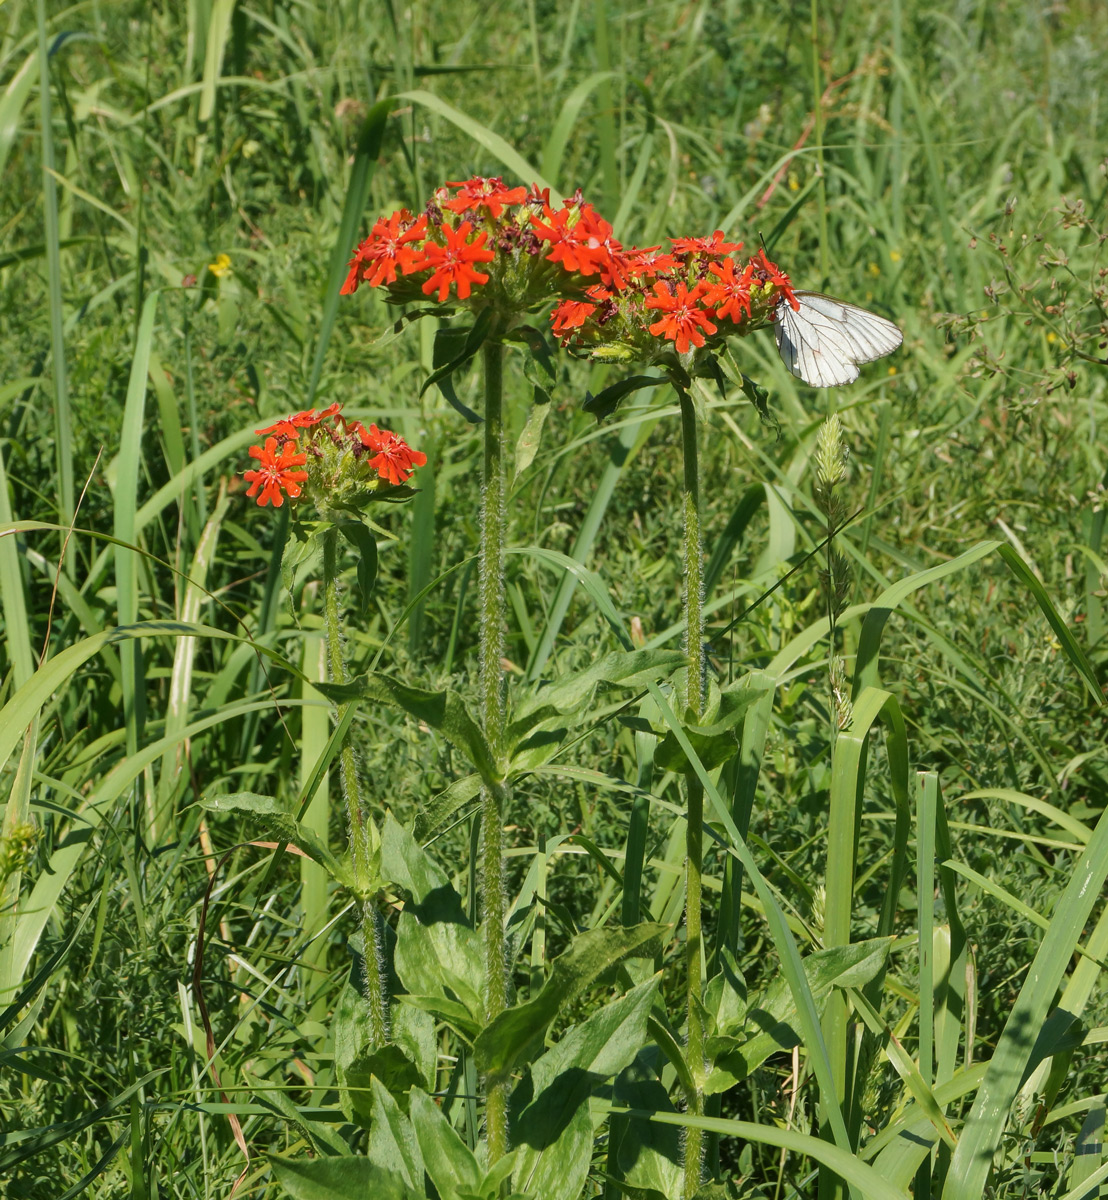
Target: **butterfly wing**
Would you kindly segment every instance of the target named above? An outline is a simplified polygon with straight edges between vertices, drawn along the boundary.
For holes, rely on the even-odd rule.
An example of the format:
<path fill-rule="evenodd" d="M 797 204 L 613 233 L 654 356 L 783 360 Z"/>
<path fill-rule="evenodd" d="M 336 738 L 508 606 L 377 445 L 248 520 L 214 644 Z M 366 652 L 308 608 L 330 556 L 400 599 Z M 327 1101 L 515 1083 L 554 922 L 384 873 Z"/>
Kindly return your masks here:
<path fill-rule="evenodd" d="M 818 293 L 798 291 L 795 295 L 801 307 L 796 311 L 783 298 L 776 311 L 775 336 L 781 358 L 790 372 L 810 385 L 820 387 L 845 386 L 858 378 L 858 365 L 879 358 L 895 350 L 902 343 L 902 334 L 897 326 L 883 317 L 843 301 Z"/>

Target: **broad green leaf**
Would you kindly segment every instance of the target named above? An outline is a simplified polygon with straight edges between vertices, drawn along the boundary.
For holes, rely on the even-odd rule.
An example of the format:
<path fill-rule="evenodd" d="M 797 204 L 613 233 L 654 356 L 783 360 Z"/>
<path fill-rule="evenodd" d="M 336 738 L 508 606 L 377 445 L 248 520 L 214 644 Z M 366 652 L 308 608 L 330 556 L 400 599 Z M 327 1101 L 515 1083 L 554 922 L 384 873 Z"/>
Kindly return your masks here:
<path fill-rule="evenodd" d="M 295 846 L 326 869 L 333 879 L 350 889 L 355 887 L 353 872 L 347 862 L 338 858 L 315 832 L 295 819 L 286 806 L 274 797 L 247 792 L 215 794 L 201 800 L 201 807 L 210 812 L 237 812 L 244 815 L 258 830 L 262 836 L 268 835 Z"/>
<path fill-rule="evenodd" d="M 410 895 L 413 901 L 407 909 L 425 925 L 446 921 L 468 926 L 469 922 L 464 911 L 461 898 L 454 890 L 445 874 L 407 831 L 387 811 L 382 829 L 381 866 L 383 875 Z"/>
<path fill-rule="evenodd" d="M 429 800 L 415 818 L 413 829 L 414 836 L 421 841 L 429 838 L 440 830 L 453 815 L 471 801 L 479 794 L 481 786 L 480 775 L 470 774 L 455 781 L 442 791 Z"/>
<path fill-rule="evenodd" d="M 578 935 L 565 953 L 554 960 L 548 980 L 535 999 L 502 1012 L 480 1035 L 475 1046 L 479 1067 L 493 1076 L 501 1076 L 528 1059 L 536 1044 L 540 1046 L 545 1031 L 558 1014 L 569 1005 L 603 973 L 628 957 L 644 957 L 652 954 L 662 936 L 669 932 L 669 926 L 643 923 L 629 928 L 597 928 Z"/>
<path fill-rule="evenodd" d="M 709 770 L 719 766 L 738 751 L 738 742 L 734 730 L 749 708 L 765 694 L 767 690 L 745 686 L 720 692 L 719 707 L 705 720 L 684 724 L 684 732 L 704 767 Z M 689 759 L 673 731 L 669 731 L 662 739 L 655 752 L 655 764 L 662 769 L 683 773 L 690 769 Z"/>
<path fill-rule="evenodd" d="M 341 521 L 338 525 L 339 531 L 357 552 L 357 572 L 359 599 L 358 615 L 364 619 L 368 611 L 377 575 L 378 561 L 376 540 L 368 527 L 360 521 Z"/>
<path fill-rule="evenodd" d="M 449 921 L 436 921 L 425 926 L 410 912 L 404 911 L 398 923 L 395 956 L 395 968 L 403 986 L 410 995 L 403 1001 L 437 1013 L 454 1025 L 470 1040 L 475 1037 L 483 1022 L 482 1000 L 484 980 L 483 945 L 480 933 L 462 924 Z"/>
<path fill-rule="evenodd" d="M 349 1200 L 353 1197 L 372 1196 L 374 1200 L 425 1200 L 424 1189 L 411 1187 L 400 1175 L 382 1168 L 363 1156 L 285 1159 L 270 1154 L 268 1160 L 276 1180 L 290 1200 Z"/>
<path fill-rule="evenodd" d="M 540 1150 L 527 1146 L 517 1148 L 516 1168 L 513 1174 L 513 1185 L 528 1194 L 543 1200 L 578 1200 L 585 1185 L 593 1152 L 594 1135 L 588 1104 L 583 1104 L 574 1110 L 554 1141 Z"/>
<path fill-rule="evenodd" d="M 725 1090 L 746 1077 L 773 1053 L 790 1049 L 802 1040 L 796 1026 L 797 1011 L 792 991 L 785 980 L 776 978 L 762 994 L 750 998 L 743 1032 L 732 1031 L 707 1040 L 707 1053 L 716 1064 L 705 1089 L 708 1095 Z M 802 964 L 817 1011 L 821 1012 L 833 988 L 861 987 L 883 969 L 891 946 L 891 939 L 879 938 L 814 952 L 803 959 Z"/>
<path fill-rule="evenodd" d="M 605 388 L 598 395 L 587 394 L 582 408 L 596 417 L 598 424 L 614 412 L 623 398 L 635 391 L 659 386 L 669 382 L 663 377 L 629 376 Z"/>
<path fill-rule="evenodd" d="M 485 782 L 494 786 L 503 778 L 495 767 L 492 753 L 478 724 L 459 695 L 452 691 L 433 691 L 407 686 L 378 673 L 361 676 L 345 685 L 317 685 L 320 691 L 339 704 L 355 698 L 399 707 L 441 734 L 466 754 Z"/>
<path fill-rule="evenodd" d="M 436 331 L 433 352 L 433 370 L 420 387 L 420 397 L 433 385 L 437 385 L 444 398 L 470 423 L 479 423 L 482 419 L 459 400 L 453 387 L 452 376 L 472 359 L 482 347 L 488 335 L 492 322 L 492 308 L 484 308 L 478 314 L 472 326 L 467 328 L 444 326 Z"/>
<path fill-rule="evenodd" d="M 425 1169 L 442 1200 L 454 1200 L 461 1188 L 475 1193 L 479 1191 L 483 1173 L 475 1157 L 450 1124 L 440 1108 L 424 1093 L 418 1089 L 413 1089 L 410 1099 L 410 1119 L 422 1156 Z"/>
<path fill-rule="evenodd" d="M 704 1006 L 712 1022 L 714 1032 L 726 1035 L 743 1026 L 748 1008 L 748 999 L 746 982 L 730 949 L 724 946 L 720 955 L 720 968 L 705 987 Z"/>
<path fill-rule="evenodd" d="M 683 652 L 670 650 L 616 650 L 602 656 L 585 669 L 560 678 L 556 683 L 540 686 L 519 704 L 513 721 L 509 728 L 519 737 L 518 727 L 538 713 L 550 712 L 562 714 L 574 711 L 590 698 L 598 684 L 605 683 L 631 688 L 642 687 L 647 680 L 656 680 L 685 665 L 687 660 Z"/>
<path fill-rule="evenodd" d="M 536 386 L 532 405 L 526 422 L 516 442 L 513 466 L 512 486 L 533 462 L 538 450 L 544 425 L 551 408 L 551 400 L 548 393 Z"/>
<path fill-rule="evenodd" d="M 389 1044 L 374 1048 L 367 1048 L 342 1069 L 340 1083 L 347 1090 L 344 1097 L 354 1120 L 368 1128 L 372 1122 L 376 1102 L 373 1087 L 377 1082 L 395 1099 L 401 1108 L 407 1109 L 407 1092 L 423 1083 L 423 1074 L 417 1064 L 413 1062 L 401 1047 L 395 1044 Z"/>
<path fill-rule="evenodd" d="M 626 1115 L 613 1113 L 609 1118 L 609 1137 L 613 1152 L 609 1154 L 610 1169 L 614 1171 L 613 1181 L 620 1191 L 636 1200 L 663 1200 L 682 1195 L 683 1171 L 679 1128 L 650 1121 L 650 1115 L 658 1113 L 675 1114 L 669 1095 L 658 1078 L 659 1065 L 650 1062 L 650 1054 L 657 1056 L 657 1049 L 643 1051 L 615 1080 L 613 1095 L 615 1103 L 630 1112 Z"/>
<path fill-rule="evenodd" d="M 376 1165 L 399 1176 L 410 1187 L 418 1190 L 422 1197 L 424 1169 L 421 1153 L 410 1124 L 389 1092 L 378 1079 L 373 1078 L 370 1083 L 372 1098 L 372 1112 L 366 1157 Z"/>
<path fill-rule="evenodd" d="M 512 1142 L 519 1154 L 519 1169 L 515 1179 L 517 1186 L 541 1196 L 555 1194 L 576 1197 L 584 1185 L 590 1154 L 580 1152 L 579 1115 L 587 1116 L 589 1097 L 599 1085 L 631 1064 L 646 1039 L 646 1019 L 657 994 L 659 979 L 654 977 L 592 1014 L 587 1020 L 571 1029 L 556 1045 L 537 1060 L 513 1095 Z M 573 1176 L 571 1164 L 579 1173 Z"/>

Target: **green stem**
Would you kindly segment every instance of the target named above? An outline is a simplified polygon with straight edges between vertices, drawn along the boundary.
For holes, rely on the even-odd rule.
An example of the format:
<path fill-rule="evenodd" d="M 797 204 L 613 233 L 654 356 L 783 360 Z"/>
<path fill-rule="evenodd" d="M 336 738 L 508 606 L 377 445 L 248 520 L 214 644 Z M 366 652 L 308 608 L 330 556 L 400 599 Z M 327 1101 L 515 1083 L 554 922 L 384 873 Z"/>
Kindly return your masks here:
<path fill-rule="evenodd" d="M 370 1011 L 370 1027 L 375 1045 L 382 1046 L 388 1041 L 388 1008 L 385 980 L 384 937 L 383 924 L 374 899 L 372 861 L 377 839 L 376 829 L 367 817 L 362 801 L 355 754 L 348 735 L 340 751 L 340 772 L 342 791 L 346 806 L 355 887 L 362 905 L 362 925 L 367 999 Z M 338 532 L 332 528 L 324 534 L 324 610 L 330 673 L 333 682 L 344 683 L 347 679 L 344 660 L 338 593 L 337 547 Z M 338 706 L 338 720 L 343 720 L 348 704 Z"/>
<path fill-rule="evenodd" d="M 700 1016 L 702 981 L 702 870 L 703 840 L 703 786 L 691 770 L 686 777 L 687 805 L 686 864 L 686 935 L 688 1064 L 695 1086 L 688 1098 L 689 1112 L 696 1116 L 704 1116 L 704 1085 L 706 1074 L 703 1027 Z M 701 543 L 696 415 L 691 399 L 683 389 L 679 389 L 684 470 L 683 507 L 685 534 L 684 569 L 687 651 L 689 662 L 685 706 L 698 719 L 704 707 L 703 602 L 703 567 Z M 691 1128 L 686 1131 L 684 1170 L 684 1196 L 689 1200 L 700 1186 L 704 1145 L 703 1130 Z"/>
<path fill-rule="evenodd" d="M 505 715 L 502 688 L 502 662 L 506 606 L 503 565 L 505 527 L 502 407 L 503 379 L 503 349 L 499 341 L 489 339 L 483 347 L 485 387 L 484 426 L 484 499 L 481 516 L 480 593 L 480 685 L 484 731 L 495 762 L 503 755 Z M 506 906 L 503 867 L 503 834 L 506 788 L 487 786 L 482 789 L 482 813 L 484 912 L 486 963 L 485 1021 L 490 1022 L 508 1006 L 508 973 L 504 927 Z M 489 1166 L 507 1153 L 509 1080 L 501 1078 L 486 1079 L 486 1131 Z"/>

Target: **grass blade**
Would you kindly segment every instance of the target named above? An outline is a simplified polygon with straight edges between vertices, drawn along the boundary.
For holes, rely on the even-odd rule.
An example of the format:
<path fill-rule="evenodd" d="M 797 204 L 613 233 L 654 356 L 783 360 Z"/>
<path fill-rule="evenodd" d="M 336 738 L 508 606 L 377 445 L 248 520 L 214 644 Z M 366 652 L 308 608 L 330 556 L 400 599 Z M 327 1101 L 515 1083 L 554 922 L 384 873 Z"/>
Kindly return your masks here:
<path fill-rule="evenodd" d="M 1045 1031 L 1049 1009 L 1084 927 L 1108 877 L 1108 812 L 1102 815 L 1089 842 L 1074 867 L 996 1047 L 953 1156 L 942 1196 L 947 1200 L 984 1194 L 993 1155 L 1000 1143 L 1013 1101 L 1026 1073 L 1043 1056 L 1035 1054 Z"/>

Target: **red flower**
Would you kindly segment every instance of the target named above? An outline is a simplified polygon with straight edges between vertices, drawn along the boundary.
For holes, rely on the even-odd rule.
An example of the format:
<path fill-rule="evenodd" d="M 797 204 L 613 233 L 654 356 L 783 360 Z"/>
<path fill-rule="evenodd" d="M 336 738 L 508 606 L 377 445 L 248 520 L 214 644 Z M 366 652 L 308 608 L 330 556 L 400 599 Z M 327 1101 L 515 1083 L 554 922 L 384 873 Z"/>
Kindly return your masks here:
<path fill-rule="evenodd" d="M 547 225 L 532 215 L 531 220 L 532 228 L 539 238 L 552 244 L 552 252 L 546 256 L 549 261 L 561 264 L 566 271 L 587 274 L 593 273 L 588 248 L 584 243 L 587 239 L 587 230 L 583 238 L 579 220 L 572 226 L 567 224 L 573 210 L 566 206 L 554 212 L 547 204 L 543 209 Z"/>
<path fill-rule="evenodd" d="M 742 248 L 743 243 L 727 243 L 723 241 L 723 231 L 717 230 L 709 237 L 684 237 L 670 239 L 672 244 L 674 253 L 682 255 L 704 254 L 711 256 L 722 256 L 736 251 Z"/>
<path fill-rule="evenodd" d="M 525 187 L 506 188 L 501 177 L 485 178 L 478 176 L 466 181 L 454 182 L 448 181 L 447 186 L 463 189 L 457 197 L 444 202 L 443 207 L 456 213 L 486 208 L 494 219 L 499 218 L 505 205 L 522 203 L 529 196 Z"/>
<path fill-rule="evenodd" d="M 412 244 L 423 239 L 426 233 L 427 219 L 425 215 L 415 218 L 407 209 L 402 209 L 376 221 L 370 234 L 357 248 L 350 264 L 350 270 L 340 294 L 352 294 L 361 282 L 366 282 L 371 286 L 396 282 L 398 267 L 404 275 L 419 269 L 421 258 L 421 248 Z"/>
<path fill-rule="evenodd" d="M 629 278 L 631 267 L 630 255 L 624 251 L 621 243 L 613 237 L 613 228 L 591 205 L 581 204 L 581 217 L 575 229 L 578 238 L 585 241 L 589 269 L 582 269 L 586 276 L 598 271 L 604 283 L 619 289 L 625 288 Z"/>
<path fill-rule="evenodd" d="M 674 255 L 667 253 L 660 253 L 660 246 L 648 247 L 650 248 L 634 249 L 628 252 L 628 256 L 630 273 L 635 276 L 653 276 L 676 271 L 679 265 Z"/>
<path fill-rule="evenodd" d="M 800 306 L 795 297 L 789 277 L 767 258 L 764 250 L 759 250 L 757 258 L 751 260 L 751 264 L 762 277 L 763 281 L 771 283 L 778 287 L 794 311 L 798 311 Z"/>
<path fill-rule="evenodd" d="M 244 478 L 252 483 L 246 494 L 252 499 L 261 487 L 257 502 L 261 507 L 271 502 L 274 507 L 281 507 L 284 499 L 282 490 L 292 498 L 299 497 L 301 490 L 300 484 L 308 478 L 307 471 L 292 469 L 303 465 L 307 458 L 306 453 L 297 453 L 294 442 L 285 442 L 278 448 L 278 439 L 270 436 L 263 447 L 251 446 L 248 451 L 249 455 L 258 460 L 259 468 L 244 471 Z"/>
<path fill-rule="evenodd" d="M 754 269 L 753 263 L 748 263 L 740 276 L 735 276 L 735 261 L 729 258 L 710 264 L 709 270 L 716 278 L 715 282 L 705 279 L 703 297 L 706 304 L 715 309 L 716 317 L 729 319 L 737 324 L 741 321 L 743 309 L 747 317 L 751 315 L 750 289 L 749 285 Z"/>
<path fill-rule="evenodd" d="M 341 406 L 336 402 L 319 414 L 313 409 L 299 412 L 268 427 L 255 430 L 258 435 L 274 434 L 281 439 L 296 438 L 301 430 L 315 426 L 336 415 L 339 411 Z"/>
<path fill-rule="evenodd" d="M 564 300 L 555 307 L 551 314 L 553 329 L 554 334 L 560 338 L 566 338 L 573 329 L 582 327 L 586 321 L 596 310 L 596 305 L 586 301 Z"/>
<path fill-rule="evenodd" d="M 688 292 L 685 284 L 678 282 L 676 295 L 672 294 L 665 283 L 659 282 L 654 285 L 655 297 L 646 299 L 645 304 L 647 308 L 660 310 L 667 314 L 648 328 L 650 333 L 656 336 L 662 335 L 668 340 L 675 340 L 678 352 L 683 354 L 688 352 L 690 344 L 699 347 L 705 344 L 704 331 L 712 335 L 718 328 L 711 321 L 709 313 L 700 307 L 697 302 L 703 294 L 703 284 L 697 284 L 692 291 Z"/>
<path fill-rule="evenodd" d="M 424 453 L 414 450 L 398 435 L 388 430 L 379 430 L 375 423 L 367 429 L 359 424 L 354 428 L 364 445 L 374 452 L 374 456 L 368 460 L 368 465 L 378 471 L 379 475 L 391 484 L 398 485 L 406 482 L 415 468 L 425 465 L 427 459 Z"/>
<path fill-rule="evenodd" d="M 483 249 L 488 234 L 482 231 L 472 243 L 466 241 L 473 228 L 469 221 L 463 221 L 455 230 L 445 223 L 440 227 L 447 244 L 445 248 L 429 240 L 424 246 L 424 256 L 418 268 L 433 268 L 432 276 L 421 286 L 424 294 L 430 295 L 435 289 L 439 288 L 438 303 L 446 301 L 451 283 L 456 283 L 458 299 L 467 299 L 471 292 L 471 283 L 487 283 L 489 276 L 474 270 L 472 263 L 492 261 L 495 256 L 493 251 Z"/>

